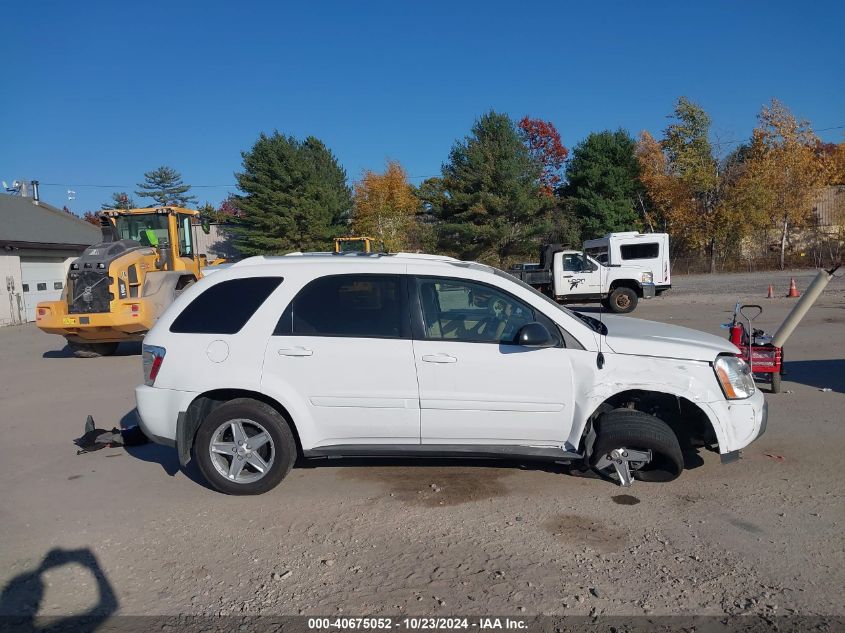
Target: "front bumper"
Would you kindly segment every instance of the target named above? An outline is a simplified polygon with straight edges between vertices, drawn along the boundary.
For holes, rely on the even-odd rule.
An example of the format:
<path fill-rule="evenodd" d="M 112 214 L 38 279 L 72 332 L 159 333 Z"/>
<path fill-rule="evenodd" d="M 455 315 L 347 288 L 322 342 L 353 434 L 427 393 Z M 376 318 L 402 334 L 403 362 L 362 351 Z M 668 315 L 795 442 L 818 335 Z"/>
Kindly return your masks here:
<path fill-rule="evenodd" d="M 768 419 L 768 407 L 762 392 L 758 388 L 751 397 L 743 400 L 725 400 L 708 404 L 712 413 L 711 421 L 716 428 L 716 434 L 719 441 L 719 452 L 723 457 L 723 461 L 731 461 L 738 456 L 738 451 L 746 447 L 762 435 L 766 430 Z"/>
<path fill-rule="evenodd" d="M 186 411 L 191 403 L 199 394 L 190 392 L 159 388 L 139 384 L 135 389 L 136 400 L 141 430 L 151 440 L 157 443 L 172 446 L 176 446 L 177 430 L 177 421 L 180 412 Z"/>

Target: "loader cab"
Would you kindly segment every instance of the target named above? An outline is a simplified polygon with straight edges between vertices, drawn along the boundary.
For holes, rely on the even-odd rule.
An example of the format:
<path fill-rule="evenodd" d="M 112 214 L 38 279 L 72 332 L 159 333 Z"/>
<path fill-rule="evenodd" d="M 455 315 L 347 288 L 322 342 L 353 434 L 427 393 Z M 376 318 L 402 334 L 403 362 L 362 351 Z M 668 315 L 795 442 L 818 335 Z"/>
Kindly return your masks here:
<path fill-rule="evenodd" d="M 196 253 L 193 222 L 193 217 L 199 215 L 196 211 L 174 207 L 162 207 L 160 208 L 120 210 L 106 212 L 106 216 L 113 227 L 117 240 L 129 240 L 137 242 L 143 246 L 157 249 L 160 254 L 158 268 L 165 270 L 182 270 L 195 272 L 199 279 L 199 259 Z"/>
<path fill-rule="evenodd" d="M 369 237 L 341 237 L 334 240 L 334 254 L 357 253 L 361 253 L 368 254 L 385 252 L 384 243 L 379 244 L 375 238 Z"/>

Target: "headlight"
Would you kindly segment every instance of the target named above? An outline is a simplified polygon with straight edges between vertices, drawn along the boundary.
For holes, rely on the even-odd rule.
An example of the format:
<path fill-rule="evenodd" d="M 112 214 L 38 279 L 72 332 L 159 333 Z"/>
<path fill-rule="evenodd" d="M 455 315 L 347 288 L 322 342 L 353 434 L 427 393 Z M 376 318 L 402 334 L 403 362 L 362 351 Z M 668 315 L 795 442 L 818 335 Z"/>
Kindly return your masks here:
<path fill-rule="evenodd" d="M 714 369 L 725 396 L 729 400 L 749 398 L 755 391 L 755 385 L 751 371 L 747 363 L 737 356 L 719 356 L 714 364 Z"/>
<path fill-rule="evenodd" d="M 652 283 L 653 281 L 653 273 L 651 272 L 644 272 L 641 276 L 641 282 L 644 283 Z"/>

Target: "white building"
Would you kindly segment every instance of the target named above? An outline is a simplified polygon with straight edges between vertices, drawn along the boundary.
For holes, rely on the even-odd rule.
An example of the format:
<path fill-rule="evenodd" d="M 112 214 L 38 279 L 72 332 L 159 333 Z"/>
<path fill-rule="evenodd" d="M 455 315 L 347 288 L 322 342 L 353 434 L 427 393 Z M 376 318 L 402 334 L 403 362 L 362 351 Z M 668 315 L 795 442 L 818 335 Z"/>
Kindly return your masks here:
<path fill-rule="evenodd" d="M 90 245 L 100 241 L 100 228 L 34 198 L 0 194 L 0 326 L 35 321 L 35 306 L 39 301 L 55 300 L 61 297 L 70 263 Z"/>

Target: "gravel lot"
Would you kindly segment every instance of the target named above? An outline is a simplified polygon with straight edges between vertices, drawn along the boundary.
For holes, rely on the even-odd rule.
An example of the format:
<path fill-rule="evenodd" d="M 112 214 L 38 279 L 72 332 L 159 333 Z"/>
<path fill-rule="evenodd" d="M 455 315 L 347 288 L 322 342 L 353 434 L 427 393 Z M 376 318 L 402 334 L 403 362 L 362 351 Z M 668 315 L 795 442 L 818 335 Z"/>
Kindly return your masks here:
<path fill-rule="evenodd" d="M 71 440 L 81 434 L 86 416 L 91 413 L 100 428 L 110 428 L 133 414 L 133 387 L 141 380 L 139 346 L 124 346 L 114 358 L 73 359 L 59 338 L 43 334 L 32 325 L 0 328 L 0 426 L 7 443 L 0 465 L 0 587 L 0 615 L 64 615 L 97 609 L 120 614 L 542 614 L 599 615 L 680 614 L 845 615 L 845 506 L 837 469 L 845 465 L 845 279 L 835 280 L 786 346 L 787 372 L 782 393 L 770 396 L 769 432 L 745 451 L 741 462 L 722 467 L 716 454 L 702 452 L 703 463 L 670 484 L 635 484 L 630 490 L 545 465 L 479 462 L 349 462 L 297 467 L 277 489 L 261 497 L 231 498 L 204 487 L 194 465 L 180 472 L 175 451 L 154 445 L 77 455 Z M 728 320 L 737 298 L 763 304 L 762 326 L 773 332 L 795 300 L 763 298 L 770 281 L 783 296 L 793 273 L 803 291 L 813 272 L 677 277 L 674 291 L 640 306 L 633 316 L 679 324 L 726 336 L 719 324 Z"/>

